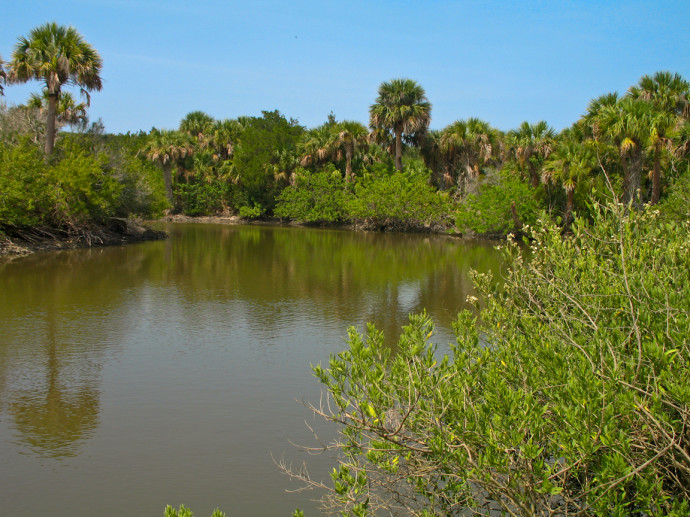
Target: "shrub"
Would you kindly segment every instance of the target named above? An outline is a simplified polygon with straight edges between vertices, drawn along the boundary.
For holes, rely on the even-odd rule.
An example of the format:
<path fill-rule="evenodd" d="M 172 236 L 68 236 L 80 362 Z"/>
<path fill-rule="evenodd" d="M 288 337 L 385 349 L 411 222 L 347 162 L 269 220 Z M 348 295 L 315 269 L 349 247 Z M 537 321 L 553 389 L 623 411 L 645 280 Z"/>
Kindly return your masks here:
<path fill-rule="evenodd" d="M 447 197 L 428 184 L 427 178 L 423 175 L 399 173 L 374 177 L 369 176 L 362 179 L 355 185 L 355 194 L 348 204 L 348 212 L 351 219 L 370 225 L 402 229 L 423 228 L 446 224 L 445 217 L 450 211 L 451 206 Z"/>
<path fill-rule="evenodd" d="M 456 219 L 456 226 L 462 231 L 469 231 L 479 234 L 505 234 L 518 229 L 512 210 L 511 204 L 515 203 L 515 210 L 520 224 L 533 225 L 536 221 L 541 207 L 535 198 L 533 190 L 526 184 L 518 179 L 504 176 L 497 182 L 485 183 L 480 186 L 478 193 L 468 195 L 461 204 Z"/>
<path fill-rule="evenodd" d="M 546 222 L 532 233 L 531 259 L 526 262 L 516 244 L 507 246 L 508 272 L 501 286 L 486 276 L 475 277 L 484 307 L 478 319 L 468 312 L 460 313 L 456 325 L 457 341 L 443 357 L 430 341 L 434 326 L 425 314 L 410 316 L 410 324 L 404 328 L 394 351 L 384 345 L 383 334 L 370 324 L 365 336 L 350 328 L 347 350 L 330 358 L 327 367 L 317 366 L 313 371 L 327 391 L 328 401 L 312 410 L 340 426 L 340 438 L 331 447 L 341 453 L 329 486 L 310 479 L 303 471 L 291 474 L 327 490 L 323 505 L 344 515 L 373 515 L 378 511 L 429 516 L 467 513 L 523 515 L 686 515 L 690 514 L 690 281 L 690 228 L 688 224 L 660 224 L 657 211 L 627 212 L 620 204 L 592 208 L 592 224 L 576 218 L 571 237 L 564 239 L 556 226 Z"/>
<path fill-rule="evenodd" d="M 307 223 L 322 222 L 334 222 L 346 220 L 346 204 L 350 194 L 346 189 L 346 185 L 339 172 L 333 168 L 317 173 L 310 173 L 304 170 L 298 175 L 296 185 L 285 188 L 277 199 L 277 205 L 274 213 L 277 217 L 296 219 Z"/>

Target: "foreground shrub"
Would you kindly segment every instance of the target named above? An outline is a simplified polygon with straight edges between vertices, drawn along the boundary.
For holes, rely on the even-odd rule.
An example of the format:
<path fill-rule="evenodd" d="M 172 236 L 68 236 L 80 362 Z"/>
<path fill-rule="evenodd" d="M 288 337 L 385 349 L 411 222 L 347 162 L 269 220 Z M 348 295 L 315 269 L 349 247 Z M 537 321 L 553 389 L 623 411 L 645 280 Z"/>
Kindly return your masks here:
<path fill-rule="evenodd" d="M 562 239 L 560 229 L 548 223 L 533 233 L 531 258 L 527 263 L 516 245 L 507 246 L 509 268 L 501 286 L 485 275 L 475 277 L 484 306 L 478 319 L 463 311 L 456 322 L 457 341 L 443 357 L 430 341 L 434 326 L 426 315 L 411 316 L 394 351 L 385 346 L 382 334 L 370 324 L 365 336 L 350 328 L 347 350 L 331 358 L 327 366 L 313 369 L 329 398 L 312 410 L 340 426 L 340 438 L 329 446 L 340 454 L 329 485 L 310 479 L 308 473 L 284 468 L 310 485 L 326 489 L 324 508 L 347 515 L 401 514 L 426 516 L 470 513 L 520 515 L 690 515 L 690 229 L 688 224 L 659 224 L 657 212 L 629 213 L 620 205 L 593 208 L 591 224 L 575 220 L 572 237 Z"/>

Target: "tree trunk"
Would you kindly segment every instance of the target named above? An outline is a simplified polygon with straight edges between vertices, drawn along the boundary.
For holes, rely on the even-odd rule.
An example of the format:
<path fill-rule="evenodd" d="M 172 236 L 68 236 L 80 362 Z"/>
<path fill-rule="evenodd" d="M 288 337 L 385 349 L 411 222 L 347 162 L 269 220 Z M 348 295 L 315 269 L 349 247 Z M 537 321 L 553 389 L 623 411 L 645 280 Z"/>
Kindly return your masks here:
<path fill-rule="evenodd" d="M 538 188 L 538 187 L 540 183 L 540 177 L 536 168 L 532 163 L 529 163 L 528 167 L 530 175 L 532 188 Z"/>
<path fill-rule="evenodd" d="M 49 156 L 52 154 L 54 147 L 56 132 L 56 123 L 57 109 L 58 93 L 52 93 L 48 95 L 48 105 L 46 127 L 45 153 Z"/>
<path fill-rule="evenodd" d="M 651 206 L 657 204 L 660 198 L 661 187 L 660 180 L 661 171 L 660 170 L 661 149 L 660 148 L 661 146 L 659 142 L 655 145 L 654 166 L 652 176 L 652 194 L 650 202 Z"/>
<path fill-rule="evenodd" d="M 163 164 L 163 176 L 165 189 L 167 198 L 171 206 L 174 207 L 174 202 L 172 186 L 172 167 L 170 162 Z"/>
<path fill-rule="evenodd" d="M 635 142 L 635 146 L 630 151 L 627 157 L 628 161 L 627 182 L 624 182 L 624 198 L 623 200 L 625 204 L 631 203 L 635 208 L 639 208 L 640 204 L 639 194 L 642 172 L 643 158 L 641 146 L 639 142 Z"/>
<path fill-rule="evenodd" d="M 569 230 L 572 223 L 573 218 L 574 204 L 574 188 L 569 188 L 566 192 L 567 196 L 566 201 L 566 208 L 564 216 L 564 231 Z"/>
<path fill-rule="evenodd" d="M 403 168 L 402 163 L 402 128 L 396 126 L 395 131 L 395 163 L 396 169 L 401 173 Z"/>
<path fill-rule="evenodd" d="M 519 232 L 522 228 L 522 223 L 518 215 L 515 201 L 511 199 L 511 206 L 510 204 L 511 214 L 513 219 L 514 225 L 514 229 Z"/>
<path fill-rule="evenodd" d="M 346 162 L 345 178 L 346 182 L 351 182 L 352 180 L 353 173 L 352 172 L 352 150 L 348 147 L 345 152 Z"/>

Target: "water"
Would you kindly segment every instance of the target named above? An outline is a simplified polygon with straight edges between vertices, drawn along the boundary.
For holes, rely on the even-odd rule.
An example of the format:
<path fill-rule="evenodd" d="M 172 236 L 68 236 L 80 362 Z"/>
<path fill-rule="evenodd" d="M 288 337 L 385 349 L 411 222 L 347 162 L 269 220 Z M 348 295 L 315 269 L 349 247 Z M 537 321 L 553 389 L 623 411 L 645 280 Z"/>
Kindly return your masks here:
<path fill-rule="evenodd" d="M 280 227 L 169 224 L 170 240 L 111 248 L 43 253 L 0 264 L 0 511 L 1 515 L 100 516 L 144 515 L 162 516 L 165 504 L 187 504 L 200 517 L 219 507 L 229 515 L 289 515 L 297 506 L 316 516 L 315 492 L 287 493 L 301 486 L 277 469 L 275 459 L 307 463 L 316 478 L 325 477 L 333 464 L 332 458 L 308 456 L 289 442 L 316 446 L 306 421 L 324 438 L 333 438 L 334 428 L 313 418 L 300 401 L 319 401 L 320 388 L 309 367 L 344 349 L 347 326 L 376 322 L 392 345 L 408 314 L 426 308 L 438 325 L 434 340 L 442 345 L 453 339 L 451 324 L 471 289 L 468 269 L 495 270 L 501 265 L 498 254 L 489 244 L 469 243 L 443 236 L 384 234 Z"/>

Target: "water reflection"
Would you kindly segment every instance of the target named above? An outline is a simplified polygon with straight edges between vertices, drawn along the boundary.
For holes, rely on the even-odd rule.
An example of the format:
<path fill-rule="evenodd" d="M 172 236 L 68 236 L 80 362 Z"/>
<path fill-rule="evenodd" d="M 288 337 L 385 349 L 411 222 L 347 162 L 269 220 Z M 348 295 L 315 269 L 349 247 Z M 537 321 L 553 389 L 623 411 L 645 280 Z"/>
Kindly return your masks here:
<path fill-rule="evenodd" d="M 332 230 L 190 224 L 169 226 L 170 240 L 106 249 L 48 253 L 0 264 L 0 458 L 0 496 L 7 514 L 119 515 L 134 508 L 140 514 L 159 514 L 166 503 L 185 503 L 204 515 L 217 505 L 239 515 L 288 515 L 298 506 L 313 514 L 312 494 L 287 498 L 283 490 L 296 487 L 277 470 L 270 455 L 298 457 L 287 441 L 308 443 L 311 435 L 303 422 L 310 417 L 294 399 L 318 400 L 320 386 L 310 375 L 309 364 L 327 360 L 329 354 L 342 350 L 347 327 L 374 321 L 393 345 L 410 312 L 429 311 L 437 325 L 437 343 L 452 340 L 451 325 L 472 288 L 467 269 L 496 270 L 501 262 L 491 244 L 469 243 L 442 236 L 359 233 Z"/>
<path fill-rule="evenodd" d="M 67 358 L 61 356 L 57 340 L 54 314 L 49 314 L 47 324 L 47 331 L 44 361 L 39 361 L 35 370 L 27 373 L 26 388 L 18 385 L 10 407 L 17 428 L 22 435 L 18 443 L 26 442 L 37 455 L 51 457 L 70 456 L 78 453 L 80 443 L 92 435 L 98 425 L 99 401 L 100 394 L 97 385 L 97 378 L 91 370 L 95 365 L 70 365 Z"/>

